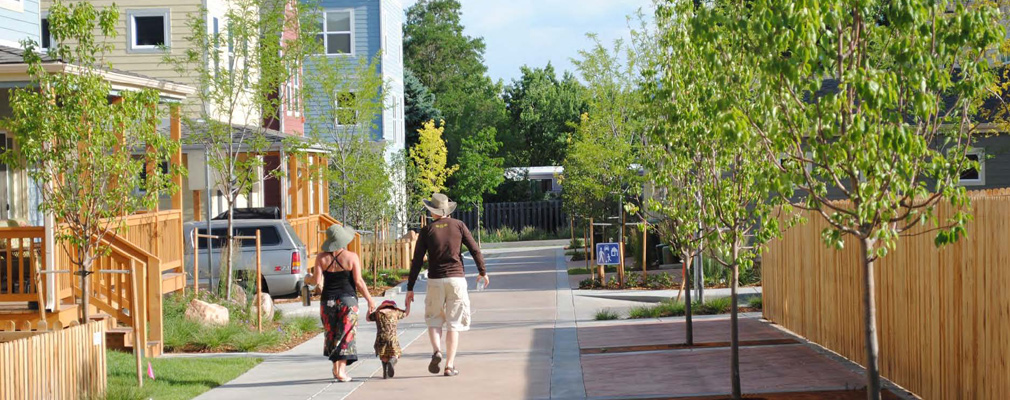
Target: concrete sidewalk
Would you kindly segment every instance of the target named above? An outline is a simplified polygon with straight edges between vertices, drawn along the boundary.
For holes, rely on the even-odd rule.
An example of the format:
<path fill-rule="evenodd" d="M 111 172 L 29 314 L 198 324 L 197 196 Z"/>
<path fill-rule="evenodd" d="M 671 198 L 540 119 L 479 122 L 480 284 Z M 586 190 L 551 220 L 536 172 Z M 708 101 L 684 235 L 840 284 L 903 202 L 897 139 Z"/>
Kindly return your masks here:
<path fill-rule="evenodd" d="M 249 400 L 253 399 L 374 398 L 459 398 L 470 397 L 512 399 L 521 398 L 585 398 L 575 327 L 575 317 L 571 291 L 568 287 L 563 252 L 557 244 L 549 242 L 529 245 L 507 245 L 485 251 L 492 280 L 489 290 L 474 292 L 476 269 L 467 259 L 467 279 L 471 287 L 472 330 L 461 334 L 461 343 L 456 366 L 461 372 L 459 376 L 450 378 L 427 373 L 427 366 L 431 353 L 423 320 L 425 281 L 415 287 L 417 296 L 411 316 L 400 323 L 400 340 L 405 352 L 397 367 L 395 379 L 381 379 L 380 363 L 371 350 L 376 328 L 360 316 L 357 343 L 359 361 L 348 368 L 354 382 L 340 384 L 332 379 L 330 362 L 322 355 L 323 340 L 321 335 L 287 352 L 266 358 L 264 362 L 233 381 L 203 394 L 199 399 Z M 402 305 L 404 293 L 394 296 Z M 287 306 L 296 312 L 307 312 L 293 306 Z"/>

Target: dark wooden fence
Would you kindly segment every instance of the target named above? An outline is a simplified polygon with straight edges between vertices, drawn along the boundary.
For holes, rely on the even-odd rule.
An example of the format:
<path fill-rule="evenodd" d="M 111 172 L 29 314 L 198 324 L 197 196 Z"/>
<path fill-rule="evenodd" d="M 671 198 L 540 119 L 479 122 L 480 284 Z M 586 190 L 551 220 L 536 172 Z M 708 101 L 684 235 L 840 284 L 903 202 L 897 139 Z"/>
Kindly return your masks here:
<path fill-rule="evenodd" d="M 480 216 L 482 222 L 481 226 L 487 231 L 507 227 L 517 231 L 527 227 L 534 227 L 545 231 L 556 232 L 562 229 L 567 230 L 569 225 L 569 218 L 562 208 L 562 203 L 559 199 L 550 201 L 526 202 L 489 203 L 484 204 Z M 478 213 L 475 206 L 465 211 L 457 211 L 455 217 L 463 222 L 472 230 L 476 230 Z M 464 205 L 460 205 L 461 210 Z"/>

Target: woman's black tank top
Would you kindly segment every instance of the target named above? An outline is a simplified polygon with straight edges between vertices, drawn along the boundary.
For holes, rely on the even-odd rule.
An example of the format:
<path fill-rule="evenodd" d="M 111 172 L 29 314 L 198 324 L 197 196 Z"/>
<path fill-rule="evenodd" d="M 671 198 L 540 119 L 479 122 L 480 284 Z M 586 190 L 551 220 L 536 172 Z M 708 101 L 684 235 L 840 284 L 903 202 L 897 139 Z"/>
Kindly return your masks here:
<path fill-rule="evenodd" d="M 337 258 L 334 256 L 333 260 L 329 266 L 323 271 L 324 285 L 322 295 L 322 299 L 339 299 L 345 297 L 356 297 L 356 292 L 353 274 L 351 270 L 343 270 L 331 272 L 330 270 L 335 263 L 338 267 L 344 268 L 337 262 Z"/>

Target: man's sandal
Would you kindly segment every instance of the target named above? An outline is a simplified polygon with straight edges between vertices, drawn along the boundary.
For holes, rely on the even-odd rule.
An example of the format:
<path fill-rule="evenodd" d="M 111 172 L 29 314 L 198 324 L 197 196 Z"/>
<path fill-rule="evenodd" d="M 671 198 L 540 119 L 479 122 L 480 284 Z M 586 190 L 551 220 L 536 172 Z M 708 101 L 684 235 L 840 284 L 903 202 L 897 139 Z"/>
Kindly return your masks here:
<path fill-rule="evenodd" d="M 428 367 L 429 372 L 433 374 L 438 374 L 440 369 L 440 363 L 442 360 L 440 352 L 435 352 L 432 356 L 431 361 Z"/>
<path fill-rule="evenodd" d="M 446 367 L 443 374 L 448 377 L 455 376 L 459 375 L 459 371 L 457 370 L 453 367 Z"/>

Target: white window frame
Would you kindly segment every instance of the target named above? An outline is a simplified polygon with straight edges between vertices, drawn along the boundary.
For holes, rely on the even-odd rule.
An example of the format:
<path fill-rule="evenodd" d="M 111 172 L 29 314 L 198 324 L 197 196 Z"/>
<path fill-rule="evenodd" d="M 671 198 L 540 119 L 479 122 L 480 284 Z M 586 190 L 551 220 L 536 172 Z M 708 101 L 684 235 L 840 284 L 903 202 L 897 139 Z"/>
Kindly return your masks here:
<path fill-rule="evenodd" d="M 331 8 L 322 10 L 321 31 L 323 48 L 322 49 L 324 55 L 331 56 L 352 56 L 356 53 L 355 36 L 355 14 L 353 8 Z M 347 53 L 328 53 L 328 34 L 348 34 L 350 37 L 350 51 Z M 328 27 L 326 26 L 327 14 L 332 12 L 347 13 L 349 14 L 349 31 L 327 31 Z"/>
<path fill-rule="evenodd" d="M 146 45 L 140 46 L 136 45 L 136 39 L 135 35 L 136 31 L 136 17 L 157 17 L 159 16 L 164 18 L 164 36 L 165 40 L 164 47 L 171 48 L 171 9 L 158 8 L 160 9 L 129 9 L 126 11 L 127 21 L 127 51 L 135 53 L 160 53 L 161 51 L 158 46 L 152 45 Z"/>
<path fill-rule="evenodd" d="M 24 0 L 0 0 L 0 8 L 1 8 L 21 13 L 25 12 L 24 11 Z"/>
<path fill-rule="evenodd" d="M 978 156 L 978 171 L 979 179 L 959 179 L 959 186 L 985 186 L 985 153 L 984 148 L 971 147 L 965 152 L 965 156 L 972 155 Z"/>

